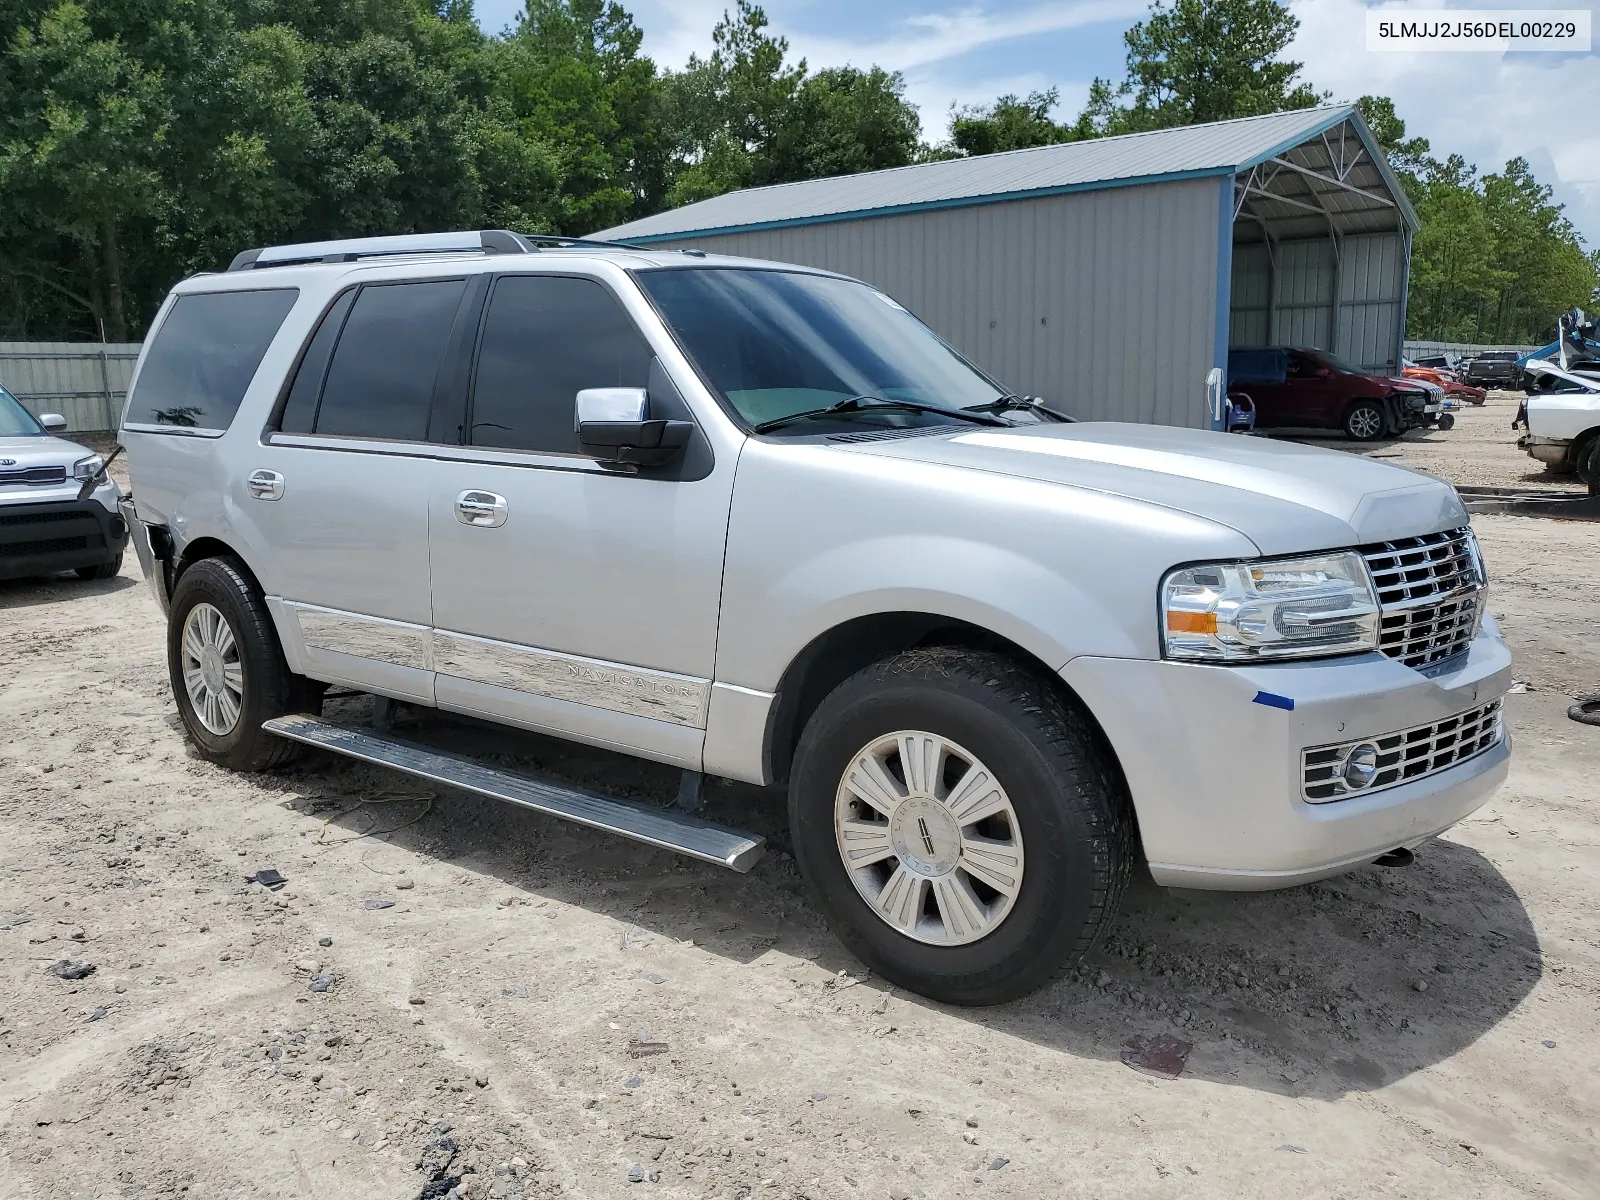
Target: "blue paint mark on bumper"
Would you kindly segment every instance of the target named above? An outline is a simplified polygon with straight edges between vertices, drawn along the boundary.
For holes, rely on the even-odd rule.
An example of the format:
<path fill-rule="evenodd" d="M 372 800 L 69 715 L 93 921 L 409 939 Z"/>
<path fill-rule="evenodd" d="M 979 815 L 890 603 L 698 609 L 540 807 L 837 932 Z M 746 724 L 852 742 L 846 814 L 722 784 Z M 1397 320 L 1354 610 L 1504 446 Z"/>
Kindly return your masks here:
<path fill-rule="evenodd" d="M 1288 711 L 1294 711 L 1295 701 L 1291 698 L 1259 690 L 1253 699 L 1253 703 L 1281 709 Z"/>

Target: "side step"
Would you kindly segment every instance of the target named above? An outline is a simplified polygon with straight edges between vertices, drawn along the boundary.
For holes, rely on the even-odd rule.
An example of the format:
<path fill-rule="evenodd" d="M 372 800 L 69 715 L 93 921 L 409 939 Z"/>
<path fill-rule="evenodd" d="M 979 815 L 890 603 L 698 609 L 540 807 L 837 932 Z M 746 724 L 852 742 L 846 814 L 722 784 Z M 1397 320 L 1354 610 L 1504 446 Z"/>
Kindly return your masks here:
<path fill-rule="evenodd" d="M 746 873 L 765 853 L 765 837 L 710 823 L 684 812 L 613 798 L 486 766 L 469 758 L 379 733 L 339 725 L 311 715 L 291 715 L 264 721 L 263 730 L 292 740 L 446 785 L 508 802 Z"/>

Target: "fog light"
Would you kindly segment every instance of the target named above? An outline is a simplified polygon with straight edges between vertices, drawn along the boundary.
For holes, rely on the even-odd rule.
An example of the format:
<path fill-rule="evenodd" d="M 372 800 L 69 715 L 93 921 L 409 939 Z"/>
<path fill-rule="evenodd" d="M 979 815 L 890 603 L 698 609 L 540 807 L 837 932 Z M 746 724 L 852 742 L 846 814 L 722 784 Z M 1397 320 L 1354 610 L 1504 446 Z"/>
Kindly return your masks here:
<path fill-rule="evenodd" d="M 1350 748 L 1343 757 L 1339 769 L 1339 774 L 1348 788 L 1353 791 L 1364 790 L 1372 784 L 1378 772 L 1378 748 L 1370 743 L 1361 743 Z"/>
<path fill-rule="evenodd" d="M 120 540 L 127 534 L 127 527 L 123 518 L 119 515 L 114 515 L 111 519 L 109 525 L 111 536 L 113 540 Z"/>

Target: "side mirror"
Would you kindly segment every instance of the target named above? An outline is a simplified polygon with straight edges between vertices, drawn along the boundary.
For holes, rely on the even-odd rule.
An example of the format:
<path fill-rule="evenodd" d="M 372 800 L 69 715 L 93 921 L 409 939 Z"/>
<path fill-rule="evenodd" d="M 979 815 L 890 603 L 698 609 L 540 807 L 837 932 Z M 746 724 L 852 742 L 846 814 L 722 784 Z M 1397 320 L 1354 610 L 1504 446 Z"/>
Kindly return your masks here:
<path fill-rule="evenodd" d="M 691 422 L 651 418 L 648 391 L 643 388 L 593 388 L 580 390 L 576 396 L 576 431 L 583 450 L 602 462 L 625 463 L 647 466 L 663 465 L 684 452 L 694 428 Z"/>
<path fill-rule="evenodd" d="M 1315 377 L 1319 379 L 1326 379 L 1331 377 L 1333 373 L 1330 367 L 1323 366 L 1318 366 L 1314 373 Z"/>
<path fill-rule="evenodd" d="M 46 413 L 39 416 L 39 421 L 45 430 L 52 433 L 64 431 L 67 427 L 67 421 L 65 417 L 56 413 Z"/>

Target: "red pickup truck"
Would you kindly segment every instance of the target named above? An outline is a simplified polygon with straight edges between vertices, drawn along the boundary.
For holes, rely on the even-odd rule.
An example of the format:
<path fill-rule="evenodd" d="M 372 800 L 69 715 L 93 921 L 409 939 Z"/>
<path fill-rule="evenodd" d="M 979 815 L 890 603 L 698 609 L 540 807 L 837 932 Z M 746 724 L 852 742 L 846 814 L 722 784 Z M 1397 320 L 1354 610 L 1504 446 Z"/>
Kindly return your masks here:
<path fill-rule="evenodd" d="M 1320 349 L 1288 347 L 1230 350 L 1228 392 L 1248 394 L 1255 404 L 1257 428 L 1340 428 L 1352 440 L 1371 441 L 1399 434 L 1410 428 L 1453 425 L 1453 418 L 1444 413 L 1443 388 L 1429 382 L 1365 372 Z"/>

